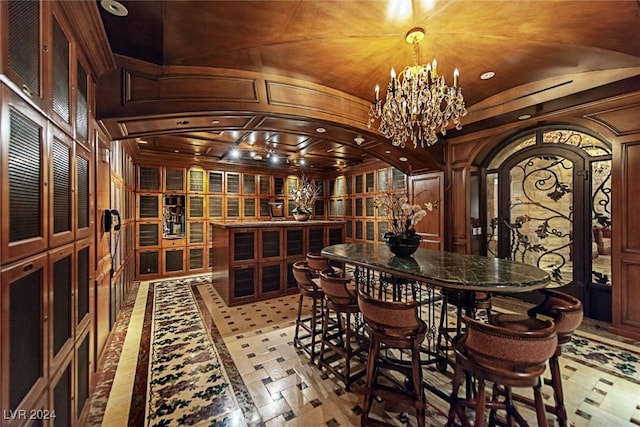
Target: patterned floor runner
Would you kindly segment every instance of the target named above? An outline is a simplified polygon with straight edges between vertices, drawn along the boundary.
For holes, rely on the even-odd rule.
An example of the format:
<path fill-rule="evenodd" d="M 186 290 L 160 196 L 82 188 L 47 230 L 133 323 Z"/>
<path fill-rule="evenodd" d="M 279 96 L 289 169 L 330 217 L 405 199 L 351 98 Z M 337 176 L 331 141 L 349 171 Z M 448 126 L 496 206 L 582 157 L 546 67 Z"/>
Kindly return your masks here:
<path fill-rule="evenodd" d="M 154 299 L 149 368 L 146 426 L 193 425 L 226 425 L 229 419 L 238 417 L 239 406 L 216 348 L 204 325 L 199 313 L 192 290 L 188 283 L 177 280 L 154 283 Z"/>
<path fill-rule="evenodd" d="M 635 383 L 640 385 L 640 352 L 617 346 L 610 343 L 606 343 L 592 336 L 587 337 L 585 333 L 577 332 L 572 338 L 571 342 L 567 344 L 562 356 L 599 370 Z"/>

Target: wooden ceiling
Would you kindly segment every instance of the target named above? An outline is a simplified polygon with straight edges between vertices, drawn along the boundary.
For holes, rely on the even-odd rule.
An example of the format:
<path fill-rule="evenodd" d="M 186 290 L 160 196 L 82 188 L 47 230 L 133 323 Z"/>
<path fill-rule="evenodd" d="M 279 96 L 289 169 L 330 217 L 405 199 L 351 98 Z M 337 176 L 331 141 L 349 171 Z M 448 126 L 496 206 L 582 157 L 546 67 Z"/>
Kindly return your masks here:
<path fill-rule="evenodd" d="M 374 129 L 367 129 L 366 108 L 357 120 L 332 120 L 330 116 L 310 115 L 306 108 L 284 112 L 267 108 L 258 111 L 244 104 L 235 109 L 215 109 L 164 114 L 141 107 L 122 116 L 98 107 L 97 115 L 105 124 L 121 130 L 117 137 L 137 140 L 141 158 L 159 158 L 168 154 L 201 158 L 241 165 L 269 166 L 268 158 L 279 156 L 280 166 L 292 169 L 309 168 L 328 172 L 379 158 L 406 171 L 435 169 L 444 162 L 443 150 L 449 138 L 511 122 L 526 114 L 535 116 L 573 102 L 585 102 L 584 92 L 616 83 L 624 91 L 625 80 L 640 75 L 640 4 L 637 0 L 589 1 L 542 0 L 520 1 L 448 0 L 246 1 L 121 1 L 129 15 L 118 17 L 99 9 L 113 53 L 119 58 L 135 59 L 163 67 L 209 67 L 234 72 L 251 72 L 308 82 L 330 93 L 339 93 L 367 104 L 373 97 L 375 85 L 387 86 L 390 67 L 400 70 L 413 63 L 413 51 L 404 36 L 411 27 L 424 27 L 426 35 L 419 47 L 423 64 L 437 58 L 439 71 L 450 83 L 454 67 L 459 69 L 468 112 L 461 131 L 452 130 L 431 149 L 395 148 Z M 390 3 L 411 5 L 411 13 L 405 18 L 389 16 Z M 482 74 L 493 71 L 495 77 L 483 81 Z M 233 158 L 231 148 L 240 148 L 240 158 Z M 361 146 L 353 139 L 363 137 Z"/>

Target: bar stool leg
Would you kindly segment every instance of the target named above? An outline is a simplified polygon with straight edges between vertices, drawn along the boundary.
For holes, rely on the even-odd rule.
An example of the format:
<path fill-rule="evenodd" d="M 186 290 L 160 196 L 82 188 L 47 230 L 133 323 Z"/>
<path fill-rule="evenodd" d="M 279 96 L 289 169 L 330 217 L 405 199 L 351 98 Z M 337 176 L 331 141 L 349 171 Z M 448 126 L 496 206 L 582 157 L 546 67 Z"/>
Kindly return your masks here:
<path fill-rule="evenodd" d="M 481 376 L 477 378 L 477 389 L 476 406 L 476 410 L 474 426 L 477 427 L 482 427 L 484 424 L 484 418 L 486 402 L 485 401 L 485 378 Z"/>
<path fill-rule="evenodd" d="M 540 427 L 547 427 L 546 409 L 541 390 L 542 384 L 542 379 L 540 378 L 538 382 L 534 388 L 534 398 L 536 410 L 538 425 Z"/>
<path fill-rule="evenodd" d="M 550 359 L 549 363 L 551 374 L 551 383 L 554 393 L 556 416 L 560 427 L 567 427 L 567 415 L 564 403 L 563 389 L 558 357 L 561 350 L 557 350 L 559 351 Z"/>
<path fill-rule="evenodd" d="M 380 343 L 372 337 L 370 341 L 366 372 L 366 386 L 364 404 L 363 413 L 361 417 L 361 425 L 366 426 L 370 410 L 375 397 L 372 392 L 373 383 L 375 375 L 377 369 L 376 362 L 380 348 Z"/>

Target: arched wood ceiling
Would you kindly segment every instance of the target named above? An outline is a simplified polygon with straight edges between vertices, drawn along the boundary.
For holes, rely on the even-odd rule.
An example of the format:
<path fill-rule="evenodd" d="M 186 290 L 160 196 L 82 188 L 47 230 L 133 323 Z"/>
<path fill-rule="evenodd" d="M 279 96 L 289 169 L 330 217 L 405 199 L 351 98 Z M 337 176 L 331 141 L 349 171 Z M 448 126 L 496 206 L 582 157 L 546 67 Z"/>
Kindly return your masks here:
<path fill-rule="evenodd" d="M 519 1 L 413 0 L 411 17 L 397 20 L 388 16 L 389 0 L 303 1 L 137 1 L 121 0 L 129 15 L 119 18 L 99 8 L 107 35 L 120 69 L 100 77 L 97 115 L 116 138 L 137 138 L 141 157 L 152 158 L 170 153 L 240 164 L 263 165 L 267 156 L 276 153 L 293 168 L 301 158 L 321 170 L 329 171 L 379 158 L 406 171 L 433 170 L 443 163 L 446 137 L 430 149 L 395 149 L 374 128 L 367 129 L 367 110 L 375 85 L 387 86 L 390 67 L 400 70 L 413 62 L 413 49 L 404 40 L 406 32 L 415 25 L 425 28 L 426 35 L 420 46 L 422 63 L 437 58 L 439 71 L 451 82 L 452 69 L 458 67 L 469 114 L 464 118 L 462 131 L 449 131 L 447 137 L 458 137 L 472 131 L 515 121 L 524 114 L 535 116 L 551 109 L 590 99 L 585 93 L 610 85 L 620 91 L 640 73 L 640 4 L 637 0 L 592 1 Z M 231 159 L 230 148 L 243 149 L 244 159 Z M 496 77 L 482 81 L 481 74 L 493 71 Z M 251 149 L 263 159 L 249 159 Z M 365 140 L 360 146 L 353 140 L 360 135 Z M 228 76 L 240 76 L 242 80 L 228 80 Z"/>

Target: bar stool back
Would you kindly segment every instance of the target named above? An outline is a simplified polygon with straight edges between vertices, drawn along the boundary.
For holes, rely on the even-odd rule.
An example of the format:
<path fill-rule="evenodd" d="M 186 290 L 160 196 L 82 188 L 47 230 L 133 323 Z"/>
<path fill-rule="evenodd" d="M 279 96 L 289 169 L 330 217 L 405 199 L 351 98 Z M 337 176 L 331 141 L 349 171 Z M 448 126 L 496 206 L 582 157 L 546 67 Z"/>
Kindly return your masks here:
<path fill-rule="evenodd" d="M 415 407 L 418 426 L 425 426 L 425 398 L 420 359 L 420 345 L 424 340 L 427 330 L 427 324 L 418 317 L 419 302 L 410 300 L 406 302 L 388 301 L 373 298 L 360 290 L 358 297 L 358 303 L 364 319 L 370 342 L 367 365 L 366 386 L 363 412 L 361 416 L 361 425 L 367 425 L 372 404 L 375 396 L 379 396 L 386 400 L 409 405 Z M 407 380 L 402 385 L 396 384 L 384 384 L 378 380 L 382 369 L 387 369 L 399 372 L 406 376 Z M 411 361 L 393 360 L 382 355 L 380 349 L 409 349 L 411 353 Z"/>
<path fill-rule="evenodd" d="M 489 424 L 495 426 L 498 409 L 506 411 L 506 423 L 511 426 L 514 422 L 522 426 L 528 425 L 513 403 L 511 387 L 532 387 L 538 425 L 542 427 L 547 427 L 545 407 L 541 391 L 541 379 L 548 361 L 555 353 L 558 341 L 553 322 L 531 318 L 518 329 L 506 328 L 477 321 L 464 315 L 465 334 L 456 338 L 453 342 L 456 360 L 448 423 L 452 427 L 457 416 L 464 425 L 471 425 L 464 409 L 469 408 L 475 409 L 475 426 L 482 426 L 485 422 L 485 409 L 490 409 Z M 475 397 L 459 398 L 458 393 L 463 377 L 463 372 L 467 372 L 475 379 L 477 386 Z M 493 382 L 493 393 L 490 401 L 485 398 L 485 381 Z M 499 398 L 503 393 L 504 398 L 501 402 Z M 504 393 L 499 390 L 502 386 Z"/>
<path fill-rule="evenodd" d="M 340 276 L 344 275 L 344 271 L 337 267 L 332 266 L 327 258 L 321 254 L 312 252 L 308 252 L 306 255 L 306 259 L 308 267 L 314 271 L 315 277 L 319 277 L 320 272 L 327 269 L 333 269 L 336 275 Z"/>
<path fill-rule="evenodd" d="M 352 282 L 350 278 L 331 275 L 334 270 L 326 269 L 320 272 L 320 285 L 324 291 L 326 300 L 325 305 L 323 323 L 322 342 L 318 365 L 330 371 L 345 384 L 345 388 L 348 392 L 352 383 L 365 374 L 364 366 L 357 366 L 352 370 L 352 362 L 362 357 L 363 349 L 355 333 L 354 315 L 360 313 L 355 292 L 347 286 Z M 332 311 L 335 315 L 335 327 L 330 331 L 329 326 L 332 322 L 331 315 Z"/>
<path fill-rule="evenodd" d="M 581 325 L 583 318 L 583 304 L 578 298 L 554 289 L 545 289 L 539 291 L 544 297 L 543 301 L 528 311 L 528 317 L 546 316 L 552 318 L 555 324 L 558 338 L 558 343 L 555 353 L 549 360 L 550 378 L 545 378 L 544 383 L 553 387 L 555 406 L 546 405 L 546 410 L 556 416 L 560 427 L 565 427 L 568 421 L 564 399 L 559 359 L 565 345 L 570 342 L 574 331 Z M 527 316 L 500 313 L 491 317 L 491 323 L 508 328 L 523 328 L 522 323 L 528 321 Z M 531 403 L 529 400 L 516 396 L 519 400 Z"/>
<path fill-rule="evenodd" d="M 313 272 L 308 266 L 306 261 L 296 261 L 291 268 L 299 289 L 299 300 L 294 339 L 294 346 L 307 353 L 313 364 L 317 353 L 315 346 L 321 342 L 317 339 L 322 334 L 322 314 L 324 310 L 324 293 L 320 287 L 318 279 L 313 279 Z M 303 316 L 302 312 L 305 298 L 311 299 L 311 311 L 309 315 Z"/>

